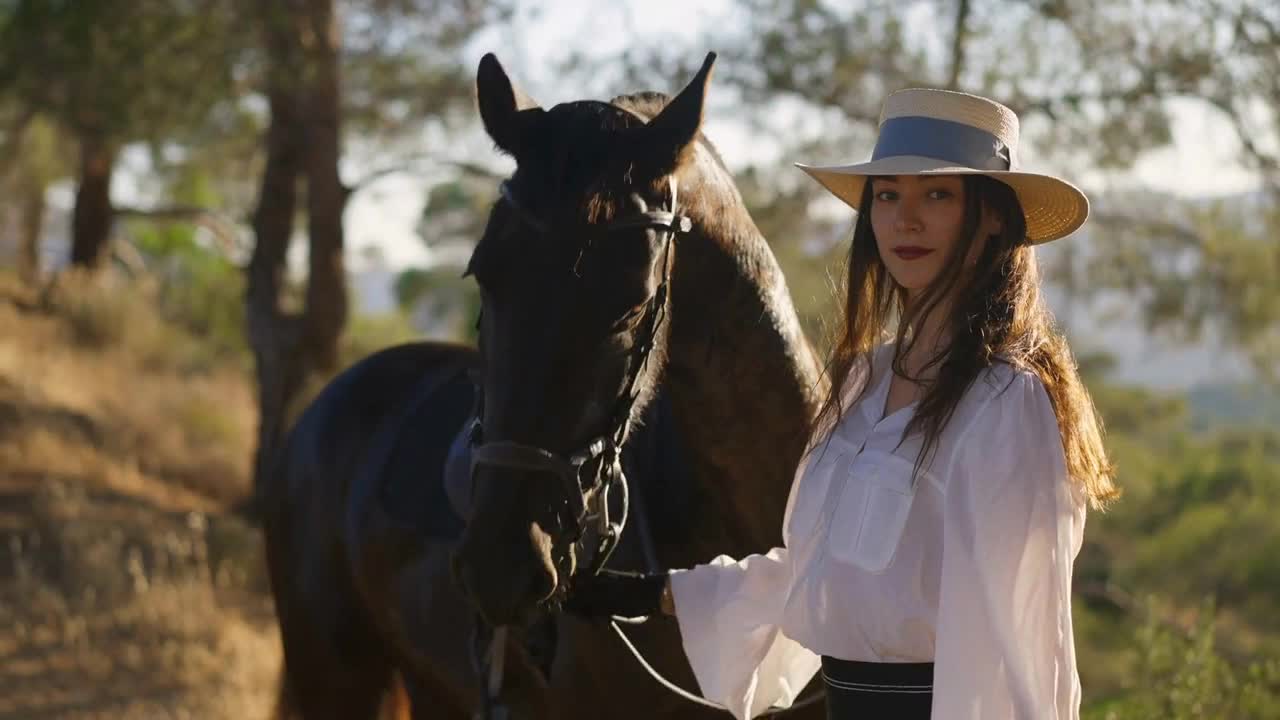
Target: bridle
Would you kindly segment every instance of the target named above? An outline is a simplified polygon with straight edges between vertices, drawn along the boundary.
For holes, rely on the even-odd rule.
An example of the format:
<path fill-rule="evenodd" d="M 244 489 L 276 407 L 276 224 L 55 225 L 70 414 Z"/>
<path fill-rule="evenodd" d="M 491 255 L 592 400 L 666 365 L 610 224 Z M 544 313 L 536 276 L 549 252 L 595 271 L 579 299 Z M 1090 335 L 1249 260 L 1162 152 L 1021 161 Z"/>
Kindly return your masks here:
<path fill-rule="evenodd" d="M 607 224 L 603 229 L 607 233 L 636 228 L 655 229 L 660 235 L 663 270 L 662 279 L 654 294 L 647 300 L 644 312 L 647 322 L 642 342 L 633 349 L 624 392 L 619 398 L 606 431 L 575 452 L 563 455 L 542 447 L 510 441 L 484 442 L 481 413 L 478 409 L 470 430 L 471 474 L 484 465 L 552 474 L 558 478 L 569 525 L 568 542 L 576 545 L 583 537 L 590 522 L 595 521 L 598 542 L 591 553 L 587 571 L 593 574 L 603 566 L 618 544 L 627 519 L 629 497 L 620 457 L 621 449 L 629 433 L 632 412 L 638 398 L 637 383 L 648 363 L 666 315 L 672 268 L 671 245 L 676 234 L 688 232 L 692 226 L 691 219 L 677 212 L 677 182 L 675 176 L 669 176 L 670 210 L 644 210 Z M 516 197 L 509 181 L 500 186 L 501 199 L 522 223 L 544 236 L 552 231 L 551 225 L 528 210 Z M 621 511 L 616 518 L 610 516 L 609 494 L 615 490 L 619 491 Z"/>
<path fill-rule="evenodd" d="M 472 477 L 480 464 L 549 473 L 558 477 L 564 496 L 563 506 L 572 522 L 568 539 L 571 545 L 580 542 L 590 521 L 596 521 L 597 542 L 586 572 L 597 574 L 617 546 L 627 519 L 630 497 L 619 454 L 629 434 L 632 413 L 639 396 L 635 386 L 648 363 L 666 315 L 672 268 L 671 246 L 675 235 L 691 231 L 691 219 L 678 213 L 677 179 L 669 176 L 670 210 L 646 210 L 605 225 L 605 233 L 634 228 L 658 229 L 660 235 L 663 270 L 662 280 L 643 310 L 648 320 L 643 342 L 634 348 L 624 392 L 619 398 L 607 430 L 577 451 L 564 456 L 546 448 L 509 441 L 484 443 L 481 413 L 483 388 L 477 383 L 475 417 L 469 431 Z M 508 717 L 507 710 L 497 700 L 502 685 L 506 627 L 493 628 L 491 634 L 484 632 L 480 620 L 472 640 L 472 661 L 482 680 L 481 709 L 477 717 L 492 720 Z M 725 710 L 722 706 L 692 694 L 671 683 L 653 668 L 616 624 L 623 618 L 612 618 L 611 627 L 643 667 L 656 681 L 676 694 L 699 705 Z M 522 223 L 544 236 L 552 231 L 552 226 L 525 208 L 517 199 L 508 181 L 500 184 L 501 199 Z M 620 494 L 621 513 L 615 520 L 610 516 L 609 495 L 615 488 Z M 795 711 L 822 698 L 822 692 L 795 703 L 790 709 Z M 776 708 L 765 712 L 764 716 L 787 711 Z M 564 582 L 563 572 L 556 583 Z"/>

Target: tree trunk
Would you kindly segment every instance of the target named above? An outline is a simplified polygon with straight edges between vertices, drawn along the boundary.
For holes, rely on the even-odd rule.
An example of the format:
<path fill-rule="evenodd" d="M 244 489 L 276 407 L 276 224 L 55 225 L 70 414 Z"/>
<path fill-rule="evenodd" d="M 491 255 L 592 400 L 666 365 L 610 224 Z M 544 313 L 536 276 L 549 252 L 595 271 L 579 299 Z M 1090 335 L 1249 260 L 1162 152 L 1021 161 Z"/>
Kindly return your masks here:
<path fill-rule="evenodd" d="M 248 270 L 246 297 L 247 327 L 256 365 L 260 419 L 254 466 L 254 491 L 261 491 L 287 427 L 291 408 L 310 374 L 337 366 L 339 340 L 347 315 L 342 219 L 347 194 L 337 173 L 340 154 L 340 79 L 338 71 L 339 40 L 332 0 L 292 0 L 286 3 L 263 4 L 264 42 L 270 61 L 268 96 L 271 118 L 266 140 L 267 156 L 254 223 L 256 239 Z M 287 314 L 282 307 L 287 252 L 298 205 L 299 180 L 306 179 L 309 250 L 309 273 L 303 314 Z"/>
<path fill-rule="evenodd" d="M 101 265 L 110 235 L 112 223 L 112 210 L 110 190 L 116 151 L 112 144 L 96 133 L 86 132 L 80 136 L 80 152 L 79 175 L 73 214 L 71 263 L 75 266 L 96 269 Z"/>
<path fill-rule="evenodd" d="M 305 171 L 307 179 L 309 250 L 309 270 L 302 341 L 307 359 L 317 370 L 332 371 L 338 364 L 338 343 L 349 312 L 344 264 L 344 236 L 342 223 L 347 194 L 339 176 L 340 140 L 340 85 L 339 58 L 340 36 L 332 0 L 306 0 L 309 24 L 307 110 Z"/>
<path fill-rule="evenodd" d="M 301 118 L 297 74 L 296 36 L 291 16 L 279 5 L 263 4 L 264 45 L 271 63 L 267 92 L 271 119 L 265 139 L 266 155 L 258 202 L 253 221 L 255 243 L 247 270 L 246 295 L 246 323 L 248 338 L 255 360 L 259 416 L 258 440 L 254 461 L 254 488 L 261 489 L 281 434 L 289 402 L 301 384 L 303 366 L 297 352 L 297 319 L 284 314 L 281 305 L 288 247 L 291 241 L 301 167 Z"/>

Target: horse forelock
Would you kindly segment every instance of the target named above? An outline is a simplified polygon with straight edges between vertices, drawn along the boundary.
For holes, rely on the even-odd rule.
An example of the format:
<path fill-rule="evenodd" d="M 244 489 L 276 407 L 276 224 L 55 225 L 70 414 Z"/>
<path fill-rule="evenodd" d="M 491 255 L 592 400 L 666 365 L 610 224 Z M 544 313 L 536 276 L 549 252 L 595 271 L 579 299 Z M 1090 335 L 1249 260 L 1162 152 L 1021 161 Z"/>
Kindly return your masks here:
<path fill-rule="evenodd" d="M 591 223 L 606 223 L 616 218 L 639 182 L 652 183 L 647 189 L 661 198 L 667 191 L 667 178 L 634 178 L 625 145 L 629 141 L 628 132 L 644 125 L 660 114 L 673 98 L 661 92 L 644 91 L 615 97 L 608 102 L 586 100 L 557 104 L 541 118 L 535 141 L 522 159 L 512 183 L 519 198 L 528 210 L 545 222 L 553 224 L 560 218 L 579 218 Z M 743 223 L 751 223 L 741 196 L 716 147 L 700 132 L 695 143 L 684 155 L 676 173 L 698 181 L 680 185 L 679 206 L 690 209 L 701 205 L 709 210 L 701 218 L 704 231 L 716 236 L 719 243 L 733 244 L 752 234 L 737 232 Z"/>
<path fill-rule="evenodd" d="M 585 100 L 559 104 L 547 113 L 538 138 L 539 149 L 522 170 L 531 184 L 544 189 L 559 189 L 564 195 L 582 197 L 594 194 L 605 196 L 586 201 L 602 207 L 608 206 L 612 191 L 631 191 L 634 187 L 627 159 L 627 132 L 648 123 L 668 105 L 673 98 L 661 92 L 643 91 L 615 97 L 608 102 Z M 699 133 L 697 143 L 705 152 L 689 152 L 683 159 L 685 165 L 709 159 L 723 172 L 728 173 L 719 152 L 703 134 Z M 666 178 L 648 178 L 660 186 Z M 607 219 L 591 217 L 592 221 Z"/>

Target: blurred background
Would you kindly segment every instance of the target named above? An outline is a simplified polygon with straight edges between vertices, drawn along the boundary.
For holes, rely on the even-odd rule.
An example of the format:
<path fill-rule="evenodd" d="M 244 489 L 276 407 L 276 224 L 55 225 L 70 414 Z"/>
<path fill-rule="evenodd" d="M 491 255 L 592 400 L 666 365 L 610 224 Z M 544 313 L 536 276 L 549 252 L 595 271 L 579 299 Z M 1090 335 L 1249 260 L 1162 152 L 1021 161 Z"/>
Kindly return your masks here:
<path fill-rule="evenodd" d="M 825 348 L 851 215 L 789 163 L 857 161 L 868 156 L 881 103 L 889 90 L 921 84 L 979 92 L 1009 103 L 1023 118 L 1023 165 L 1075 179 L 1095 201 L 1090 223 L 1040 252 L 1051 304 L 1072 341 L 1104 419 L 1125 496 L 1106 514 L 1093 513 L 1076 569 L 1076 636 L 1087 718 L 1280 718 L 1280 176 L 1280 5 L 1271 0 L 746 0 L 585 2 L 581 0 L 0 0 L 0 629 L 0 718 L 109 717 L 267 717 L 272 706 L 279 652 L 256 529 L 245 519 L 260 434 L 282 427 L 328 377 L 367 352 L 414 337 L 467 339 L 479 301 L 460 271 L 510 163 L 492 150 L 472 105 L 475 65 L 490 50 L 540 104 L 682 87 L 709 49 L 719 52 L 706 126 L 782 265 L 812 341 Z"/>

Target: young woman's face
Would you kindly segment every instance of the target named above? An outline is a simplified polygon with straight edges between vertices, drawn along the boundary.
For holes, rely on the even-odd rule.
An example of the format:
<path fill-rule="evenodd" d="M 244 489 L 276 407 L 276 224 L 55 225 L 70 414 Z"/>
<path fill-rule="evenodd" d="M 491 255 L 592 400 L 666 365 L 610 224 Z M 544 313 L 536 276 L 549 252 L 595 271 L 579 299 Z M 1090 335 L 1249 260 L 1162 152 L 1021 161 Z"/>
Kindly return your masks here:
<path fill-rule="evenodd" d="M 871 223 L 880 255 L 893 279 L 913 297 L 935 280 L 950 256 L 954 245 L 959 242 L 965 211 L 964 182 L 960 176 L 895 176 L 872 178 Z M 973 243 L 965 261 L 972 262 L 980 255 L 984 238 L 998 230 L 998 224 L 986 212 L 977 233 L 978 242 Z"/>

